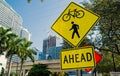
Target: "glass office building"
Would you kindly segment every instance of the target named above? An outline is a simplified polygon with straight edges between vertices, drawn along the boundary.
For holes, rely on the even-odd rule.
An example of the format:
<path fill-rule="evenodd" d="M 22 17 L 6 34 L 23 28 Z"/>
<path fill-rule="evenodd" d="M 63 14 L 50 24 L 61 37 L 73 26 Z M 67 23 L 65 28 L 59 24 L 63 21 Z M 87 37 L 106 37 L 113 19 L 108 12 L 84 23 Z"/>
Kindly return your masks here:
<path fill-rule="evenodd" d="M 48 38 L 43 40 L 43 53 L 48 54 L 48 49 L 51 47 L 56 47 L 61 46 L 61 43 L 60 38 L 59 38 L 55 36 L 51 36 L 51 34 Z"/>
<path fill-rule="evenodd" d="M 43 52 L 39 52 L 38 60 L 46 60 L 46 56 Z"/>
<path fill-rule="evenodd" d="M 52 36 L 50 35 L 47 39 L 43 40 L 43 54 L 46 54 L 46 59 L 59 59 L 59 53 L 62 48 L 61 42 L 60 38 L 59 38 L 56 36 Z"/>
<path fill-rule="evenodd" d="M 53 46 L 55 47 L 50 47 L 48 50 L 48 55 L 47 59 L 60 59 L 60 51 L 62 50 L 62 46 L 57 47 Z"/>

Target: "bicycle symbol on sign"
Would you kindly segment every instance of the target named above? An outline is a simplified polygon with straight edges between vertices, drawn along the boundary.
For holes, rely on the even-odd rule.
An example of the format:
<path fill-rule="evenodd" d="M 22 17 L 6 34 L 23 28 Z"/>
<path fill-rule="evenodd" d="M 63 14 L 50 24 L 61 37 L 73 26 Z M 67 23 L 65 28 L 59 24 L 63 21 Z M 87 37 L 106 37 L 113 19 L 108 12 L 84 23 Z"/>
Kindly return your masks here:
<path fill-rule="evenodd" d="M 75 18 L 82 18 L 84 15 L 85 14 L 84 11 L 75 9 L 71 11 L 70 8 L 68 12 L 69 13 L 64 14 L 62 18 L 64 22 L 65 21 L 66 22 L 70 20 L 71 18 L 71 16 Z"/>

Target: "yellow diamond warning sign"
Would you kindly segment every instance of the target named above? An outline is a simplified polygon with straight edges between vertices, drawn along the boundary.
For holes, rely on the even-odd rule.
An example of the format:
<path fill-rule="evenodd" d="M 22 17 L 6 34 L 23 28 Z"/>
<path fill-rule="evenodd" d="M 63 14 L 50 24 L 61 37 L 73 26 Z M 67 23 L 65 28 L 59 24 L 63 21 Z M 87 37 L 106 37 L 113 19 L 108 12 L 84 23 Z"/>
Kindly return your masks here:
<path fill-rule="evenodd" d="M 68 42 L 74 46 L 76 47 L 77 46 L 80 44 L 87 34 L 95 24 L 99 21 L 100 17 L 100 16 L 93 12 L 84 8 L 73 2 L 72 1 L 59 17 L 52 26 L 51 29 L 52 27 L 52 31 L 53 30 L 61 36 Z"/>
<path fill-rule="evenodd" d="M 70 50 L 62 50 L 61 53 L 61 59 L 60 57 L 61 61 L 61 68 L 62 70 L 69 69 L 85 68 L 86 68 L 90 67 L 88 68 L 96 66 L 95 65 L 94 57 L 93 48 L 92 47 L 88 47 L 86 48 L 82 48 Z"/>

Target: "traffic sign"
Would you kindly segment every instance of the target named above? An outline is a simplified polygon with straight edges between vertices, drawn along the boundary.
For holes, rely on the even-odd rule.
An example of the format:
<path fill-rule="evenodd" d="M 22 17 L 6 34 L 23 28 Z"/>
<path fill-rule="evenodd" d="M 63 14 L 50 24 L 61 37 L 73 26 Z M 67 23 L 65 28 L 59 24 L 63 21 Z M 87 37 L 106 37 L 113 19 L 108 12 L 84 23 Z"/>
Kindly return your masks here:
<path fill-rule="evenodd" d="M 95 62 L 97 64 L 101 61 L 102 57 L 100 54 L 95 51 L 94 50 Z"/>
<path fill-rule="evenodd" d="M 61 61 L 61 68 L 62 70 L 67 69 L 76 69 L 81 68 L 94 67 L 95 65 L 94 57 L 93 48 L 92 47 L 82 48 L 84 47 L 77 49 L 65 50 L 65 49 L 61 51 L 61 59 L 60 57 Z"/>
<path fill-rule="evenodd" d="M 95 58 L 94 56 L 95 60 L 96 65 L 97 64 L 101 61 L 102 57 L 102 56 L 95 51 L 94 50 L 94 54 Z M 93 69 L 91 68 L 85 68 L 86 73 L 87 72 L 89 72 Z"/>
<path fill-rule="evenodd" d="M 68 6 L 58 18 L 54 23 L 51 28 L 53 30 L 62 37 L 68 42 L 75 47 L 76 47 L 80 44 L 87 34 L 98 21 L 99 21 L 100 17 L 100 16 L 93 12 L 84 8 L 73 2 L 71 2 Z"/>

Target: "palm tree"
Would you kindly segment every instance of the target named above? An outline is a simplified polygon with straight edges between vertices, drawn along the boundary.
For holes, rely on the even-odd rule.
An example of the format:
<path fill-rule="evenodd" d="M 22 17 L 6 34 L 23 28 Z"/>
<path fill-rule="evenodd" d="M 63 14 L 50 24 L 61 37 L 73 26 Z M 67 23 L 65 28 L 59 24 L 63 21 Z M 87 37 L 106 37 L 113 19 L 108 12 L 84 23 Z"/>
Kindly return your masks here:
<path fill-rule="evenodd" d="M 7 76 L 10 76 L 11 66 L 12 60 L 12 56 L 19 53 L 20 49 L 20 44 L 22 40 L 17 36 L 15 37 L 13 37 L 9 40 L 8 44 L 8 48 L 6 52 L 6 58 L 9 58 L 8 69 L 8 71 Z"/>
<path fill-rule="evenodd" d="M 7 29 L 6 29 L 2 27 L 0 27 L 0 55 L 4 53 L 3 52 L 7 50 L 8 46 L 8 41 L 12 38 L 10 37 L 14 37 L 16 35 L 11 32 L 13 30 L 11 28 Z"/>
<path fill-rule="evenodd" d="M 33 62 L 34 62 L 34 58 L 33 54 L 36 55 L 36 52 L 32 49 L 30 49 L 30 47 L 32 43 L 33 42 L 28 41 L 25 39 L 23 39 L 23 41 L 20 47 L 21 47 L 21 49 L 19 55 L 18 55 L 21 59 L 21 63 L 20 72 L 20 76 L 22 76 L 22 71 L 23 63 L 28 59 L 26 58 L 30 58 L 32 61 Z"/>

